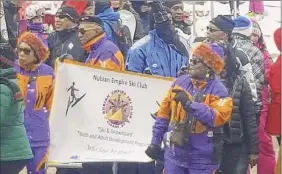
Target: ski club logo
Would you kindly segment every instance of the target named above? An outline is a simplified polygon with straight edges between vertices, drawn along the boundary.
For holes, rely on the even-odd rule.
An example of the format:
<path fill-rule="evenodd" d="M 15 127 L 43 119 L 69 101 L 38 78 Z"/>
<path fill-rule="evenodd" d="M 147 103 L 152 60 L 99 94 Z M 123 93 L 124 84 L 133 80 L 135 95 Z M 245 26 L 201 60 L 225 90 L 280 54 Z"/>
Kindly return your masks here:
<path fill-rule="evenodd" d="M 117 128 L 125 127 L 126 123 L 130 123 L 130 119 L 132 118 L 133 112 L 133 108 L 131 99 L 124 91 L 120 90 L 113 90 L 106 98 L 103 104 L 103 114 L 105 119 L 107 119 L 107 123 L 112 127 Z"/>
<path fill-rule="evenodd" d="M 76 105 L 85 97 L 86 93 L 85 92 L 82 96 L 78 97 L 76 96 L 75 92 L 77 92 L 80 90 L 76 88 L 75 87 L 75 83 L 74 81 L 70 87 L 66 89 L 68 93 L 69 91 L 70 93 L 70 97 L 69 95 L 68 103 L 66 111 L 66 117 L 68 114 L 68 110 L 69 112 L 70 106 L 72 108 Z"/>

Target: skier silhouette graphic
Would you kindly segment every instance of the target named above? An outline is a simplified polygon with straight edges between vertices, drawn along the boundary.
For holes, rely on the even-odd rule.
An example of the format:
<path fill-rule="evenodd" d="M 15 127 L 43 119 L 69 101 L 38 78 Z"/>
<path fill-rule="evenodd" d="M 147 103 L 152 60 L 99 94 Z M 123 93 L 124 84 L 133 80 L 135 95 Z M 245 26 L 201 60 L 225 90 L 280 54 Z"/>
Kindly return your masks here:
<path fill-rule="evenodd" d="M 73 82 L 71 88 L 70 86 L 67 90 L 68 93 L 70 90 L 70 94 L 71 96 L 69 97 L 68 104 L 66 111 L 66 116 L 67 116 L 69 109 L 70 106 L 73 107 L 86 95 L 86 93 L 81 96 L 82 97 L 77 98 L 75 94 L 76 91 L 78 91 L 80 90 L 74 87 L 75 86 L 75 82 Z"/>

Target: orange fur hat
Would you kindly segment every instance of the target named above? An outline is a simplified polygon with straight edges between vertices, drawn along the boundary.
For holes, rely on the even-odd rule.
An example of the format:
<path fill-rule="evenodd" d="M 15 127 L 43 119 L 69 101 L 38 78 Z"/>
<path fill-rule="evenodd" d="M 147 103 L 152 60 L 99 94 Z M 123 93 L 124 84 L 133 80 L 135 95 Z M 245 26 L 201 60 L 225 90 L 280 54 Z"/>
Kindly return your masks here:
<path fill-rule="evenodd" d="M 225 64 L 224 61 L 224 53 L 223 48 L 219 46 L 217 44 L 203 43 L 202 43 L 194 50 L 193 55 L 195 55 L 201 57 L 204 63 L 213 70 L 216 74 L 220 74 L 220 73 L 223 69 Z"/>
<path fill-rule="evenodd" d="M 27 44 L 33 49 L 35 53 L 41 61 L 45 61 L 49 56 L 50 53 L 49 50 L 48 46 L 46 45 L 40 37 L 35 34 L 28 31 L 27 31 L 23 33 L 22 33 L 18 39 L 18 45 L 22 42 L 26 43 Z"/>

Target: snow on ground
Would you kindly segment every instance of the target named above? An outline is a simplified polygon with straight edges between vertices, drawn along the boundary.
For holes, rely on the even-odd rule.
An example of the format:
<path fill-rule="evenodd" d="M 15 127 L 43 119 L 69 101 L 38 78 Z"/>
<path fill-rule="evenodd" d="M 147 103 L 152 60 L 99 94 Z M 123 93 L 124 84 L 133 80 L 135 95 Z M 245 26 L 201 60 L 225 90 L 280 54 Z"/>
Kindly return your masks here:
<path fill-rule="evenodd" d="M 263 32 L 265 40 L 267 44 L 270 54 L 279 54 L 279 52 L 276 47 L 274 43 L 273 36 L 274 31 L 281 26 L 281 1 L 264 1 L 265 7 L 265 17 L 261 20 L 259 22 Z M 196 5 L 196 10 L 199 9 L 204 10 L 205 12 L 209 11 L 209 15 L 205 17 L 196 17 L 197 20 L 196 20 L 195 24 L 196 32 L 195 32 L 197 36 L 205 36 L 206 31 L 206 27 L 211 19 L 211 15 L 210 11 L 211 7 L 211 1 L 207 1 L 204 5 Z M 227 4 L 223 4 L 218 2 L 213 2 L 214 6 L 214 17 L 215 17 L 220 14 L 225 15 L 231 14 L 230 13 L 230 8 L 228 2 Z M 249 2 L 244 2 L 244 3 L 240 5 L 239 10 L 241 15 L 243 15 L 249 12 Z M 190 3 L 186 2 L 185 5 L 185 11 L 192 11 L 194 6 Z"/>

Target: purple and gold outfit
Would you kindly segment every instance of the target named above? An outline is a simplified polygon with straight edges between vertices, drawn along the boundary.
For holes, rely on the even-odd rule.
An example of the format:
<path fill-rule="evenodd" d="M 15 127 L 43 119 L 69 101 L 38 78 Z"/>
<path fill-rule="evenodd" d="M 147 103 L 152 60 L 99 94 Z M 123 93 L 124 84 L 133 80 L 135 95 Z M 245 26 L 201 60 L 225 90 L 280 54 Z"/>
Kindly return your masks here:
<path fill-rule="evenodd" d="M 52 68 L 42 62 L 47 59 L 49 53 L 48 48 L 40 38 L 36 35 L 29 32 L 24 32 L 20 37 L 18 43 L 24 42 L 28 44 L 34 51 L 37 56 L 40 60 L 40 64 L 35 64 L 31 67 L 28 68 L 18 62 L 16 66 L 17 77 L 19 86 L 24 97 L 26 106 L 24 112 L 24 123 L 29 141 L 33 152 L 34 157 L 27 166 L 28 174 L 46 174 L 45 166 L 43 165 L 47 162 L 48 148 L 50 143 L 49 116 L 50 111 L 52 103 L 53 96 L 54 78 L 54 72 Z"/>

